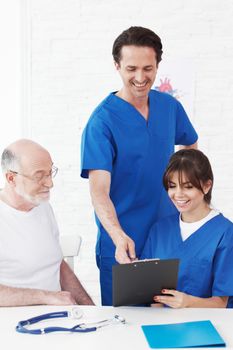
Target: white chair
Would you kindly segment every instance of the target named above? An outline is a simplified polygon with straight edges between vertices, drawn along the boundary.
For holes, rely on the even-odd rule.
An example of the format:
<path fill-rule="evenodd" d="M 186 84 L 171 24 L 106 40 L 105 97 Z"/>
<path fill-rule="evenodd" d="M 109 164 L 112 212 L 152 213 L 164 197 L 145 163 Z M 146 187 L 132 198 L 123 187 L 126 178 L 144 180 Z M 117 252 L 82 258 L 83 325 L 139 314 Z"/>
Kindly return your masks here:
<path fill-rule="evenodd" d="M 60 238 L 60 243 L 63 254 L 63 256 L 65 260 L 73 271 L 74 269 L 74 258 L 78 256 L 79 253 L 82 240 L 81 236 L 77 234 L 72 234 L 74 235 L 61 235 Z"/>

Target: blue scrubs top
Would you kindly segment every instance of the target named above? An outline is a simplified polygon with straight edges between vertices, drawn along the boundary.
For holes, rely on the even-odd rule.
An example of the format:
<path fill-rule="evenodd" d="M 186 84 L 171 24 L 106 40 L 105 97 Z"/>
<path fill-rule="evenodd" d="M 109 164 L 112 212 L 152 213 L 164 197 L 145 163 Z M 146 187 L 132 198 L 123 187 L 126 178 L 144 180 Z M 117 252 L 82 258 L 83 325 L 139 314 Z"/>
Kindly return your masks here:
<path fill-rule="evenodd" d="M 141 258 L 156 258 L 165 259 L 176 258 L 180 259 L 177 290 L 184 292 L 191 295 L 206 298 L 213 296 L 229 296 L 228 307 L 233 307 L 233 274 L 232 270 L 233 262 L 233 223 L 220 214 L 216 216 L 207 222 L 184 241 L 182 240 L 179 223 L 179 214 L 175 214 L 157 222 L 152 226 L 145 246 L 142 253 Z"/>
<path fill-rule="evenodd" d="M 162 185 L 162 178 L 165 168 L 174 149 L 175 144 L 189 145 L 197 142 L 197 135 L 182 106 L 178 101 L 168 94 L 152 90 L 149 94 L 149 116 L 148 121 L 129 103 L 112 93 L 95 109 L 88 122 L 82 135 L 81 158 L 81 176 L 87 179 L 89 169 L 104 170 L 111 172 L 111 180 L 110 197 L 115 207 L 119 221 L 123 229 L 135 242 L 137 257 L 142 251 L 149 229 L 154 221 L 161 217 L 175 212 Z M 111 239 L 102 226 L 97 217 L 95 217 L 99 231 L 97 246 L 97 253 L 104 257 L 114 257 L 115 247 Z"/>

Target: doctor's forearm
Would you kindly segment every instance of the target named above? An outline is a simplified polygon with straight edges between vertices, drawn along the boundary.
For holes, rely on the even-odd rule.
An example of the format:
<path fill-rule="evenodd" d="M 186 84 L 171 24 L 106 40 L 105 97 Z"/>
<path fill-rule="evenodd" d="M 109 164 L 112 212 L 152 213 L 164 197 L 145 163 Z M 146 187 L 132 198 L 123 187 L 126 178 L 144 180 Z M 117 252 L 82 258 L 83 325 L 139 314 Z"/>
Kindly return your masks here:
<path fill-rule="evenodd" d="M 135 259 L 135 245 L 133 240 L 128 236 L 128 232 L 125 233 L 119 222 L 115 208 L 113 203 L 110 197 L 111 174 L 106 171 L 94 170 L 89 172 L 90 192 L 93 206 L 98 217 L 102 225 L 111 238 L 116 248 L 115 253 L 115 259 L 120 263 L 126 263 L 130 262 L 130 259 Z"/>
<path fill-rule="evenodd" d="M 193 143 L 195 144 L 187 145 L 179 145 L 179 150 L 182 149 L 198 149 L 198 142 Z"/>
<path fill-rule="evenodd" d="M 121 226 L 117 217 L 116 211 L 114 206 L 108 194 L 102 193 L 91 193 L 92 201 L 96 213 L 100 221 L 104 228 L 108 233 L 113 241 L 116 246 L 118 242 L 122 236 L 122 238 L 126 236 L 126 235 Z"/>
<path fill-rule="evenodd" d="M 228 297 L 222 296 L 224 297 L 219 297 L 215 296 L 208 298 L 201 298 L 189 295 L 189 301 L 187 307 L 194 308 L 226 308 L 228 300 Z"/>

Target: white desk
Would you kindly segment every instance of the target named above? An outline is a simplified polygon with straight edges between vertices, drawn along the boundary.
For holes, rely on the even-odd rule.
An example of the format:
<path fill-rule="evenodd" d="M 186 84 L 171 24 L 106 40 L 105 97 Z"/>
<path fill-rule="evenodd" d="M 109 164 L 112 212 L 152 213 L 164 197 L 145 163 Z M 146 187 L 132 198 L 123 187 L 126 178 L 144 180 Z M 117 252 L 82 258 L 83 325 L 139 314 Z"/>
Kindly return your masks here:
<path fill-rule="evenodd" d="M 32 328 L 41 328 L 54 325 L 71 326 L 84 322 L 92 322 L 111 317 L 116 314 L 123 316 L 127 322 L 125 325 L 118 324 L 104 327 L 92 333 L 55 333 L 40 335 L 20 334 L 15 331 L 15 327 L 18 321 L 27 319 L 42 314 L 50 312 L 59 311 L 70 310 L 72 307 L 44 306 L 33 306 L 29 307 L 5 308 L 0 308 L 0 337 L 2 349 L 37 350 L 77 350 L 126 350 L 130 349 L 135 350 L 141 350 L 150 349 L 139 325 L 146 324 L 171 323 L 210 319 L 215 326 L 226 343 L 228 349 L 233 349 L 233 309 L 182 309 L 178 310 L 165 308 L 165 309 L 154 308 L 120 307 L 116 308 L 110 307 L 102 307 L 82 306 L 84 313 L 83 319 L 75 320 L 70 318 L 56 319 L 46 321 L 33 325 Z"/>

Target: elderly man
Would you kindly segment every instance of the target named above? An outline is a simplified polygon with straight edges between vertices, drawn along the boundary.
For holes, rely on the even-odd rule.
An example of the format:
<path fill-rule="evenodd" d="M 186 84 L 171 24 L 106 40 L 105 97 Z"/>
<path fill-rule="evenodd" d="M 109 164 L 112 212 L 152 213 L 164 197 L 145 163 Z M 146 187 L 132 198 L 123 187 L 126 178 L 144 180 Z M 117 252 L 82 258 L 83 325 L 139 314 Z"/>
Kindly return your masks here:
<path fill-rule="evenodd" d="M 0 306 L 14 306 L 44 304 L 55 305 L 86 304 L 92 305 L 93 302 L 82 286 L 78 279 L 63 258 L 58 238 L 59 232 L 52 208 L 49 203 L 50 190 L 53 186 L 52 178 L 56 175 L 57 170 L 48 151 L 38 144 L 30 140 L 23 139 L 15 142 L 3 151 L 1 162 L 3 173 L 5 177 L 5 185 L 0 194 Z"/>

